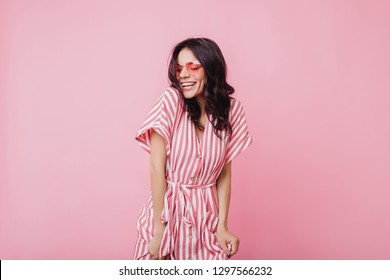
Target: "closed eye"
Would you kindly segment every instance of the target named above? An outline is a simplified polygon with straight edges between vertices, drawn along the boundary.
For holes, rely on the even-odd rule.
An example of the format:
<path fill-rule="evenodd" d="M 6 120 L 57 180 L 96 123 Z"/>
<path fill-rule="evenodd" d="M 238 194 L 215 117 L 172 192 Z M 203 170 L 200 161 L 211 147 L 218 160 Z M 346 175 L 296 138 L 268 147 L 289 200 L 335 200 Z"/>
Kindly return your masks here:
<path fill-rule="evenodd" d="M 196 70 L 201 68 L 201 66 L 199 65 L 194 65 L 196 64 L 192 65 L 191 65 L 190 69 L 192 70 Z"/>

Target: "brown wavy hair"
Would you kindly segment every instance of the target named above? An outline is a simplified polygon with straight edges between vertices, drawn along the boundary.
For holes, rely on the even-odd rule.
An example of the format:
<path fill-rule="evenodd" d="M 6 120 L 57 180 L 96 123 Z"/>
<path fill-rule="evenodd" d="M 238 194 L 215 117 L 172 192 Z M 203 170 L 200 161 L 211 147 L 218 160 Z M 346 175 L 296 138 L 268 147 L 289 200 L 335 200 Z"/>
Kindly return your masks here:
<path fill-rule="evenodd" d="M 234 88 L 226 82 L 227 70 L 227 65 L 220 49 L 216 43 L 210 39 L 206 38 L 189 38 L 175 45 L 171 53 L 171 58 L 169 64 L 168 77 L 171 83 L 171 86 L 178 90 L 181 94 L 185 109 L 189 113 L 189 117 L 200 130 L 204 130 L 204 126 L 200 122 L 201 110 L 199 105 L 195 98 L 188 99 L 184 98 L 182 90 L 176 75 L 176 71 L 178 63 L 178 55 L 182 49 L 187 48 L 191 50 L 203 67 L 205 71 L 207 79 L 205 84 L 204 93 L 206 101 L 206 110 L 207 116 L 213 125 L 215 134 L 221 139 L 220 131 L 225 130 L 231 136 L 232 130 L 229 120 L 229 114 L 232 96 L 234 92 Z"/>

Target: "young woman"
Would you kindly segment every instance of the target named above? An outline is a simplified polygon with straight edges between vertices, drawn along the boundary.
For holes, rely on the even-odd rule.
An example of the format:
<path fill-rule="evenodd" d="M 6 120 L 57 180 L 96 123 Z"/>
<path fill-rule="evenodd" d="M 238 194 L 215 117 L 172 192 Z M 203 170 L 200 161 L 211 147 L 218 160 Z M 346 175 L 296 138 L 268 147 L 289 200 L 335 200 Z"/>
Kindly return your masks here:
<path fill-rule="evenodd" d="M 231 160 L 252 143 L 247 126 L 243 108 L 239 101 L 231 97 L 235 90 L 226 81 L 226 63 L 219 47 L 214 41 L 206 38 L 191 38 L 178 43 L 172 52 L 168 75 L 172 85 L 163 92 L 153 107 L 135 138 L 150 155 L 151 193 L 138 218 L 138 236 L 133 259 L 226 259 L 234 255 L 239 250 L 239 239 L 228 228 L 228 214 L 231 189 Z"/>

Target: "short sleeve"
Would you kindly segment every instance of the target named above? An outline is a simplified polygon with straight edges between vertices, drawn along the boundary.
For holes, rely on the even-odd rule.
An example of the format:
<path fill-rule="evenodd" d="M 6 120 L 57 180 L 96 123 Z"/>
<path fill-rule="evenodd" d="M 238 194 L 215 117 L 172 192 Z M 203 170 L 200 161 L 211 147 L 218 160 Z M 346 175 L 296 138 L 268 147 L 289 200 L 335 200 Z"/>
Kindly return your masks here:
<path fill-rule="evenodd" d="M 154 129 L 158 134 L 162 136 L 165 142 L 166 146 L 167 156 L 171 155 L 170 154 L 170 149 L 172 134 L 172 132 L 179 107 L 179 98 L 178 93 L 175 89 L 170 87 L 162 93 L 153 106 L 146 119 L 137 133 L 135 139 L 141 146 L 144 150 L 150 154 L 151 134 L 151 129 Z"/>
<path fill-rule="evenodd" d="M 230 117 L 230 122 L 232 129 L 232 133 L 228 141 L 226 152 L 225 160 L 225 164 L 231 161 L 253 143 L 253 138 L 250 136 L 246 119 L 244 109 L 240 102 L 234 99 L 233 99 L 231 104 Z"/>

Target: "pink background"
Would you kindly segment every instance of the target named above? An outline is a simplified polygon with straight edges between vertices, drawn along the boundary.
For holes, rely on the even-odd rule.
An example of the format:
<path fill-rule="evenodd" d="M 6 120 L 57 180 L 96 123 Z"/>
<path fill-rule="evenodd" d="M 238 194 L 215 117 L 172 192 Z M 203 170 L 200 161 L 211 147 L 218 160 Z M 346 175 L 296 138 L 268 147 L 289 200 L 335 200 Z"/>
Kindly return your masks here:
<path fill-rule="evenodd" d="M 136 236 L 136 218 L 149 190 L 148 156 L 134 140 L 134 136 L 157 97 L 168 86 L 167 73 L 168 54 L 176 43 L 190 36 L 204 36 L 215 40 L 222 49 L 229 67 L 229 80 L 236 90 L 236 96 L 245 107 L 250 131 L 255 140 L 252 146 L 234 161 L 229 228 L 241 238 L 241 247 L 236 259 L 390 259 L 390 84 L 390 34 L 389 1 L 288 1 L 134 1 L 90 0 L 54 1 L 2 0 L 0 4 L 0 187 L 0 259 L 131 259 Z"/>

